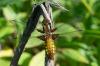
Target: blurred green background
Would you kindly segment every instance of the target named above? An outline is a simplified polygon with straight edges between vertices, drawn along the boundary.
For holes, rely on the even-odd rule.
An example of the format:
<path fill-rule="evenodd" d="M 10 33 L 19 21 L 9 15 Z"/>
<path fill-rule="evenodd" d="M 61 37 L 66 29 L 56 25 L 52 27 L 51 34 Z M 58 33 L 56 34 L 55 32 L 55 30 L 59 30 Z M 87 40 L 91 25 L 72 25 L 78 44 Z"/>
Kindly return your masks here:
<path fill-rule="evenodd" d="M 59 1 L 63 4 L 65 8 L 69 10 L 70 11 L 65 11 L 53 7 L 53 18 L 55 23 L 55 27 L 58 29 L 54 32 L 60 34 L 58 38 L 55 40 L 56 50 L 56 66 L 100 66 L 100 0 L 61 0 Z M 13 51 L 16 46 L 17 46 L 21 36 L 24 28 L 26 24 L 27 20 L 31 13 L 33 4 L 34 4 L 34 1 L 30 0 L 0 0 L 0 66 L 9 66 L 11 59 L 13 55 Z M 29 40 L 21 57 L 19 62 L 19 66 L 44 66 L 44 43 L 43 41 L 36 38 L 36 36 L 41 35 L 41 33 L 40 33 L 35 30 Z M 37 29 L 41 29 L 41 22 L 39 22 L 38 26 L 37 24 Z M 40 21 L 42 20 L 42 16 L 40 20 Z M 81 31 L 78 30 L 83 30 Z"/>

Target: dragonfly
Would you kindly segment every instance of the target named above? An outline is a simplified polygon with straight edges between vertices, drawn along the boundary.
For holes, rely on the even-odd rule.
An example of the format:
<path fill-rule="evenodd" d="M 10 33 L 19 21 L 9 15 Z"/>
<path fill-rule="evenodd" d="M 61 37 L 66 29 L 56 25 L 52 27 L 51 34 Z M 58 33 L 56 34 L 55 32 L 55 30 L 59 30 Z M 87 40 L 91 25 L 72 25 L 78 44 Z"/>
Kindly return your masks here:
<path fill-rule="evenodd" d="M 25 30 L 24 29 L 23 34 L 19 42 L 19 44 L 15 51 L 14 52 L 14 56 L 10 65 L 11 66 L 17 66 L 18 64 L 19 59 L 21 55 L 28 40 L 31 35 L 31 34 L 35 29 L 39 20 L 40 16 L 43 15 L 44 19 L 42 23 L 43 23 L 43 31 L 39 31 L 45 34 L 41 36 L 38 36 L 43 40 L 44 38 L 45 43 L 46 55 L 47 56 L 45 60 L 46 60 L 47 64 L 46 62 L 45 66 L 54 66 L 55 64 L 54 63 L 55 49 L 54 41 L 55 35 L 56 35 L 58 34 L 53 34 L 53 33 L 56 29 L 55 30 L 54 25 L 52 21 L 52 20 L 51 16 L 52 18 L 52 13 L 50 9 L 50 4 L 47 3 L 49 2 L 43 2 L 42 4 L 36 5 L 35 4 L 33 11 L 32 9 L 32 13 L 29 19 L 28 18 L 28 22 L 27 22 Z M 41 38 L 42 36 L 43 38 Z"/>

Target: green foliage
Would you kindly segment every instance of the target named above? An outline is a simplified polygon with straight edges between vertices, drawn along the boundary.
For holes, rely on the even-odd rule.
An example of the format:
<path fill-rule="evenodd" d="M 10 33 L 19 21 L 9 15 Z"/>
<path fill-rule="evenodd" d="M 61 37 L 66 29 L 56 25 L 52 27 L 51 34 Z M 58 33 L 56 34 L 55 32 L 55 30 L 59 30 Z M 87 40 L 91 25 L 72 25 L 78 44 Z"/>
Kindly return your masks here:
<path fill-rule="evenodd" d="M 61 1 L 65 8 L 69 10 L 70 11 L 61 11 L 63 10 L 53 8 L 53 18 L 55 23 L 55 27 L 58 29 L 54 32 L 61 35 L 55 40 L 56 50 L 56 64 L 59 66 L 100 66 L 100 0 L 61 0 Z M 10 62 L 13 55 L 13 47 L 14 49 L 17 45 L 20 39 L 20 35 L 22 35 L 22 33 L 28 18 L 31 13 L 32 7 L 32 6 L 34 2 L 33 0 L 0 0 L 0 66 L 9 66 Z M 44 42 L 36 37 L 42 34 L 36 31 L 38 30 L 35 30 L 32 34 L 30 38 L 20 59 L 19 64 L 21 66 L 44 66 L 44 50 L 43 52 L 44 46 Z M 36 29 L 41 29 L 41 23 L 39 23 Z M 41 17 L 40 22 L 42 19 Z"/>
<path fill-rule="evenodd" d="M 44 60 L 45 56 L 45 51 L 41 51 L 41 52 L 35 55 L 31 60 L 29 66 L 36 66 L 34 65 L 40 66 L 44 66 L 45 64 L 44 65 L 45 59 Z M 37 60 L 37 61 L 36 62 L 36 60 Z"/>

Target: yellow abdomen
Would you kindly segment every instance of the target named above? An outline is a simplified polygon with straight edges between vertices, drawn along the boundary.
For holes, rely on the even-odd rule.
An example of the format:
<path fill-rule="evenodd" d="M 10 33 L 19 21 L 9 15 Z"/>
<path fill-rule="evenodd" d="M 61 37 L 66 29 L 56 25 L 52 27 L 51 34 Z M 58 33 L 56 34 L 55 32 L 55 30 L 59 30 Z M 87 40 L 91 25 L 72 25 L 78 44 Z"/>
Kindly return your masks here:
<path fill-rule="evenodd" d="M 48 38 L 50 39 L 47 39 L 46 44 L 46 52 L 48 56 L 50 59 L 54 59 L 55 52 L 55 48 L 54 41 L 52 38 Z"/>

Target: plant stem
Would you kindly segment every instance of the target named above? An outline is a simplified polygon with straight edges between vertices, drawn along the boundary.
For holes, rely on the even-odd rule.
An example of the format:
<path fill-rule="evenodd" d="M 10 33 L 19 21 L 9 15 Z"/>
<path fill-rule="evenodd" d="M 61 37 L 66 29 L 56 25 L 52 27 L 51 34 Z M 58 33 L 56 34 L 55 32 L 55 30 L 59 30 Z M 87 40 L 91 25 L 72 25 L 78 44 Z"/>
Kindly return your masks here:
<path fill-rule="evenodd" d="M 40 9 L 41 9 L 39 5 L 37 5 L 34 9 L 29 19 L 28 20 L 26 27 L 24 30 L 23 34 L 20 40 L 19 44 L 14 53 L 14 56 L 11 62 L 10 66 L 17 66 L 18 64 L 19 59 L 21 55 L 28 40 L 31 34 L 34 30 L 36 26 L 38 21 L 41 14 L 42 13 Z"/>

